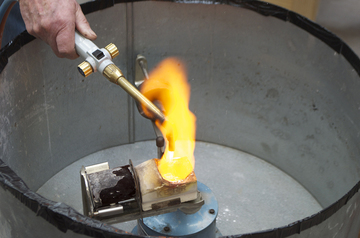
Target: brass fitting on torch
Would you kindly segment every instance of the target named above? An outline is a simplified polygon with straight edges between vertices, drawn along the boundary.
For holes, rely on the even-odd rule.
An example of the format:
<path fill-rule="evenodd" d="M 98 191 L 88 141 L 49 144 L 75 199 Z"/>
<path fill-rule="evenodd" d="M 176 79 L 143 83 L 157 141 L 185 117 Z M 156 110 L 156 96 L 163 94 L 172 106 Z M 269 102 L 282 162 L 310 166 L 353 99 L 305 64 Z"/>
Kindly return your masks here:
<path fill-rule="evenodd" d="M 161 111 L 149 100 L 142 94 L 129 82 L 126 79 L 119 68 L 114 64 L 109 64 L 111 65 L 106 66 L 103 72 L 103 74 L 109 81 L 118 85 L 124 89 L 127 93 L 137 101 L 144 105 L 147 110 L 156 118 L 153 119 L 159 119 L 161 123 L 165 121 L 165 117 Z"/>

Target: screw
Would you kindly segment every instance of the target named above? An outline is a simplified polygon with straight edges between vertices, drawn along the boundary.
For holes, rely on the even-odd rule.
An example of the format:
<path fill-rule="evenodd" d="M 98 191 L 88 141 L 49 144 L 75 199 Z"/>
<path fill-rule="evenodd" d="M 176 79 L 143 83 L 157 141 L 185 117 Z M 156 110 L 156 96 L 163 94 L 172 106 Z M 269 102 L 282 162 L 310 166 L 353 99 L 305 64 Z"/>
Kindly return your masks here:
<path fill-rule="evenodd" d="M 163 147 L 165 143 L 164 137 L 162 136 L 158 136 L 156 139 L 156 146 L 159 147 Z"/>
<path fill-rule="evenodd" d="M 165 228 L 164 226 L 164 231 L 167 232 L 171 231 L 170 230 L 170 229 L 167 225 Z"/>
<path fill-rule="evenodd" d="M 210 209 L 209 212 L 211 214 L 215 214 L 215 210 L 214 209 Z"/>

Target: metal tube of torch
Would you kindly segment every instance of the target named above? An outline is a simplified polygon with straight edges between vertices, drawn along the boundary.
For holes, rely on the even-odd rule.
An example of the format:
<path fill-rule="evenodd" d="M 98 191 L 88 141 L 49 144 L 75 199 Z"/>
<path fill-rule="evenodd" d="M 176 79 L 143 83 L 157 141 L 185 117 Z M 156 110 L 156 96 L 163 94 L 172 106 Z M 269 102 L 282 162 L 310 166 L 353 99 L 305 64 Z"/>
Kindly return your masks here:
<path fill-rule="evenodd" d="M 110 81 L 118 85 L 124 89 L 127 93 L 137 101 L 141 103 L 155 118 L 160 120 L 160 122 L 161 122 L 165 121 L 165 117 L 161 111 L 149 100 L 134 87 L 131 83 L 126 80 L 121 71 L 116 65 L 112 64 L 110 64 L 104 69 L 103 74 Z"/>

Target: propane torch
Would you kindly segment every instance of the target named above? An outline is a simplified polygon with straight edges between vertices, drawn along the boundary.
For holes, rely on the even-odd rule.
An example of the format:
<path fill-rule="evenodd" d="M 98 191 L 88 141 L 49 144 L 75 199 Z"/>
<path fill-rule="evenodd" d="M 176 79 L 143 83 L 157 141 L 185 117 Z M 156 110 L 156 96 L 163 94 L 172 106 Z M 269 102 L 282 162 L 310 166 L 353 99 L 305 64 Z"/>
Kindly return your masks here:
<path fill-rule="evenodd" d="M 138 102 L 145 107 L 145 108 L 151 115 L 151 119 L 154 120 L 158 119 L 161 123 L 165 121 L 165 117 L 161 111 L 149 100 L 136 89 L 131 83 L 127 81 L 125 77 L 121 71 L 112 61 L 112 59 L 119 55 L 119 51 L 115 45 L 111 43 L 104 48 L 101 49 L 95 45 L 92 41 L 86 38 L 76 31 L 75 34 L 75 47 L 76 51 L 79 55 L 85 59 L 85 61 L 78 65 L 78 70 L 85 78 L 94 72 L 99 72 L 105 76 L 109 81 L 118 85 L 123 88 L 126 92 Z"/>

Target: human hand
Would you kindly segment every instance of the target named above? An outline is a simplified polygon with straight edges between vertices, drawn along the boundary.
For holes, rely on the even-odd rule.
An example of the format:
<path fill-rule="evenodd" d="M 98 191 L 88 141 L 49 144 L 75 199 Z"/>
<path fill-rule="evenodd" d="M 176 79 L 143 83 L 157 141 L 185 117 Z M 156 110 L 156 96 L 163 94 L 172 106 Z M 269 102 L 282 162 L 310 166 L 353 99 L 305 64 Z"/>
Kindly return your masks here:
<path fill-rule="evenodd" d="M 79 4 L 74 0 L 19 0 L 21 14 L 24 20 L 28 33 L 46 42 L 52 49 L 57 56 L 61 58 L 65 58 L 74 59 L 78 57 L 75 50 L 75 28 L 85 37 L 91 40 L 95 40 L 97 36 L 92 30 L 81 9 Z"/>

